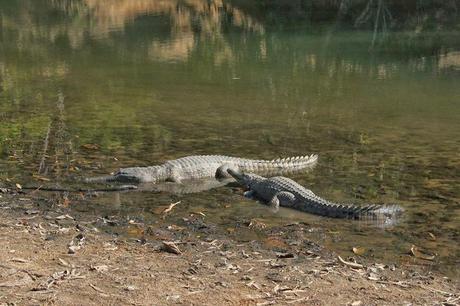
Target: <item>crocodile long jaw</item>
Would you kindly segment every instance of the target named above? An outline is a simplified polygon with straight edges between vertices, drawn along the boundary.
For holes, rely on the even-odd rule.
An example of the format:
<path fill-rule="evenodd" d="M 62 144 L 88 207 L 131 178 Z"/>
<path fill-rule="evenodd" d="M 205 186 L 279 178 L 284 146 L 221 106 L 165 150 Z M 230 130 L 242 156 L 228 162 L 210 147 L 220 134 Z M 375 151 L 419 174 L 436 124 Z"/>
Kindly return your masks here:
<path fill-rule="evenodd" d="M 116 176 L 112 175 L 107 175 L 109 176 L 100 176 L 96 177 L 84 178 L 84 182 L 89 183 L 99 183 L 112 182 L 116 181 Z"/>

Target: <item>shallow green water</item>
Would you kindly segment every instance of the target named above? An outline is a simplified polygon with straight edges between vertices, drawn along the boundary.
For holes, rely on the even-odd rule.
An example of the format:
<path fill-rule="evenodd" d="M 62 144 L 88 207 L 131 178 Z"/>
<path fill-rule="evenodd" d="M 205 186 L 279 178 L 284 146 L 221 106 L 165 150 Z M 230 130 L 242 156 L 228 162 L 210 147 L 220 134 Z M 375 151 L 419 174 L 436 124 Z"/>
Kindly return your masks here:
<path fill-rule="evenodd" d="M 234 228 L 240 219 L 262 218 L 269 225 L 307 222 L 323 233 L 312 237 L 347 255 L 352 246 L 360 245 L 375 249 L 375 258 L 398 259 L 415 244 L 439 254 L 432 266 L 448 271 L 459 264 L 460 191 L 459 180 L 460 156 L 460 40 L 458 31 L 427 33 L 416 39 L 412 33 L 389 33 L 388 42 L 371 48 L 372 33 L 355 31 L 334 31 L 332 26 L 323 25 L 278 31 L 268 29 L 241 8 L 204 1 L 88 1 L 6 1 L 0 3 L 0 177 L 2 184 L 41 182 L 42 177 L 65 183 L 70 177 L 95 175 L 134 165 L 150 165 L 191 154 L 217 154 L 270 159 L 285 156 L 319 153 L 320 163 L 311 173 L 295 176 L 296 180 L 328 199 L 344 202 L 400 203 L 407 211 L 403 222 L 391 230 L 382 230 L 345 221 L 326 219 L 286 210 L 275 216 L 262 205 L 242 198 L 228 187 L 197 194 L 179 196 L 166 194 L 138 193 L 109 194 L 85 201 L 73 209 L 99 215 L 112 214 L 140 218 L 155 223 L 159 217 L 151 212 L 153 208 L 181 199 L 181 205 L 176 208 L 177 218 L 198 210 L 206 213 L 208 221 L 226 228 Z M 249 231 L 242 236 L 256 239 Z M 430 242 L 430 232 L 437 237 Z"/>

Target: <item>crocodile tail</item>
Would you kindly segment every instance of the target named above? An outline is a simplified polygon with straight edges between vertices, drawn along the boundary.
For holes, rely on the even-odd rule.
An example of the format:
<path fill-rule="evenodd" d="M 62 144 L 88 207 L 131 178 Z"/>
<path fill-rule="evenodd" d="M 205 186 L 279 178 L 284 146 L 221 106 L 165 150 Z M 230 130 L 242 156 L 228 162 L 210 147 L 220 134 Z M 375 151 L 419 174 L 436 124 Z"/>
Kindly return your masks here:
<path fill-rule="evenodd" d="M 245 172 L 255 173 L 263 175 L 278 175 L 292 173 L 307 169 L 313 168 L 316 164 L 318 159 L 318 155 L 314 154 L 311 155 L 283 158 L 271 160 L 259 160 L 253 161 L 249 160 L 244 162 L 238 167 Z"/>
<path fill-rule="evenodd" d="M 328 217 L 353 219 L 376 222 L 383 225 L 389 224 L 393 224 L 403 212 L 403 209 L 397 205 L 381 205 L 373 204 L 361 206 L 357 205 L 343 204 L 333 203 L 315 195 L 307 195 L 297 208 L 304 211 L 315 214 Z"/>
<path fill-rule="evenodd" d="M 374 204 L 362 206 L 354 205 L 345 205 L 329 203 L 324 207 L 324 211 L 327 216 L 332 217 L 355 219 L 362 221 L 369 221 L 374 223 L 376 222 L 384 226 L 387 225 L 394 224 L 403 211 L 401 207 L 397 205 L 380 205 Z"/>

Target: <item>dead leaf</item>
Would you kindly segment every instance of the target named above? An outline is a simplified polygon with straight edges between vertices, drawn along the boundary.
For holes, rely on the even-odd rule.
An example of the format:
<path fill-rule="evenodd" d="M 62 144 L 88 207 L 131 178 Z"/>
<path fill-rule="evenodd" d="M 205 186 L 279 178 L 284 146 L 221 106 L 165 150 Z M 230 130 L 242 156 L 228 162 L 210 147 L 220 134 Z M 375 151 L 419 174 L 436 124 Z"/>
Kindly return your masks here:
<path fill-rule="evenodd" d="M 162 241 L 163 244 L 161 249 L 164 251 L 175 254 L 179 255 L 183 253 L 181 251 L 178 247 L 174 242 L 172 242 Z"/>
<path fill-rule="evenodd" d="M 428 239 L 434 241 L 436 240 L 436 236 L 432 233 L 430 232 L 426 233 L 428 234 Z"/>
<path fill-rule="evenodd" d="M 366 249 L 363 247 L 359 247 L 359 246 L 357 247 L 353 247 L 352 250 L 354 254 L 361 256 L 366 253 Z"/>
<path fill-rule="evenodd" d="M 72 245 L 68 247 L 68 253 L 71 254 L 75 254 L 76 252 L 77 251 L 81 249 L 81 246 L 76 245 Z"/>
<path fill-rule="evenodd" d="M 18 183 L 15 184 L 18 189 L 22 189 L 22 186 Z"/>
<path fill-rule="evenodd" d="M 284 241 L 277 237 L 271 236 L 264 240 L 264 244 L 269 247 L 272 248 L 279 248 L 284 249 L 288 247 L 288 246 Z"/>
<path fill-rule="evenodd" d="M 92 266 L 91 265 L 90 270 L 100 272 L 104 272 L 108 271 L 109 267 L 106 265 L 98 265 L 96 266 Z"/>
<path fill-rule="evenodd" d="M 426 251 L 424 251 L 418 248 L 417 246 L 413 245 L 412 246 L 410 250 L 412 255 L 418 258 L 426 260 L 434 260 L 436 256 L 436 255 L 426 253 Z"/>
<path fill-rule="evenodd" d="M 256 219 L 251 219 L 249 224 L 248 227 L 252 229 L 257 229 L 262 230 L 260 229 L 264 229 L 268 226 L 266 224 Z"/>

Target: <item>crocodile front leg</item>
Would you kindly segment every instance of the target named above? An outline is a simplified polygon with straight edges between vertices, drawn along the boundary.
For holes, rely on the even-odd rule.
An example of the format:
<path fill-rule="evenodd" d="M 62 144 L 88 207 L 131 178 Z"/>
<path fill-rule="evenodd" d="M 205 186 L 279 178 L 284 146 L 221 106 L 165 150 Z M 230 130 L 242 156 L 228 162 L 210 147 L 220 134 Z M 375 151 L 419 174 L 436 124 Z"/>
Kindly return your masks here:
<path fill-rule="evenodd" d="M 247 191 L 245 191 L 243 195 L 244 195 L 244 197 L 252 199 L 256 198 L 256 194 L 255 191 L 251 190 Z"/>
<path fill-rule="evenodd" d="M 276 193 L 273 197 L 268 203 L 268 204 L 275 213 L 279 211 L 279 207 L 280 205 L 286 207 L 292 207 L 294 204 L 296 199 L 295 195 L 289 192 L 283 191 Z"/>
<path fill-rule="evenodd" d="M 233 164 L 226 163 L 217 168 L 215 175 L 215 178 L 218 179 L 230 178 L 233 177 L 229 174 L 228 169 L 232 169 L 234 171 L 239 171 L 238 167 L 237 167 Z"/>
<path fill-rule="evenodd" d="M 182 182 L 182 178 L 180 172 L 177 168 L 172 168 L 169 176 L 166 180 L 166 181 L 180 184 Z"/>

